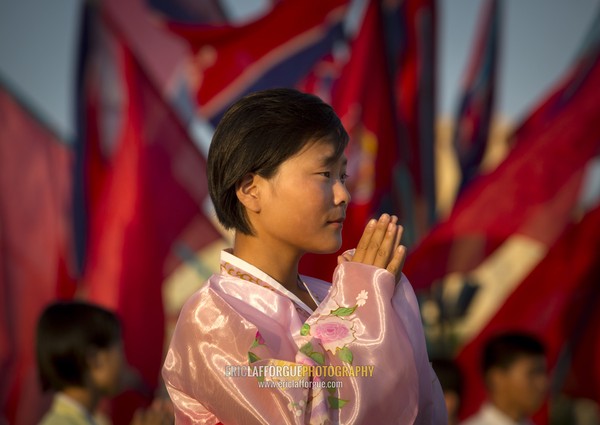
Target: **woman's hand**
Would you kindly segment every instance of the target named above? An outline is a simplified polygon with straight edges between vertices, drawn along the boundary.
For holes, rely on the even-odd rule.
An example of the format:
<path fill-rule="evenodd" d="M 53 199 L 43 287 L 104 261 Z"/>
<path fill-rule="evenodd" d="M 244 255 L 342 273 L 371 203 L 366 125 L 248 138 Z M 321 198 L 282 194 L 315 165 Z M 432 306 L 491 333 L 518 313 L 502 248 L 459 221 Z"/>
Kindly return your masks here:
<path fill-rule="evenodd" d="M 399 244 L 403 230 L 402 226 L 397 225 L 397 217 L 384 214 L 377 220 L 373 219 L 369 221 L 355 251 L 353 256 L 346 254 L 337 258 L 339 263 L 350 261 L 371 265 L 386 269 L 395 276 L 397 282 L 399 282 L 406 254 L 406 248 Z"/>

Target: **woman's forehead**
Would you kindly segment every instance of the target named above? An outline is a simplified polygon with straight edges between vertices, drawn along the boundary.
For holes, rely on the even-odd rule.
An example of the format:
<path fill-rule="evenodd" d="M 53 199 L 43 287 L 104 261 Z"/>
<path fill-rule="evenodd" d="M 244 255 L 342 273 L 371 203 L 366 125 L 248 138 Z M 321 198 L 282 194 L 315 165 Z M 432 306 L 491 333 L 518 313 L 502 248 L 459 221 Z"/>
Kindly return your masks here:
<path fill-rule="evenodd" d="M 318 140 L 310 141 L 300 150 L 296 156 L 305 159 L 309 159 L 313 161 L 316 161 L 323 165 L 331 165 L 337 163 L 347 164 L 347 160 L 343 152 L 338 150 L 337 146 L 334 142 L 327 139 L 320 139 Z"/>

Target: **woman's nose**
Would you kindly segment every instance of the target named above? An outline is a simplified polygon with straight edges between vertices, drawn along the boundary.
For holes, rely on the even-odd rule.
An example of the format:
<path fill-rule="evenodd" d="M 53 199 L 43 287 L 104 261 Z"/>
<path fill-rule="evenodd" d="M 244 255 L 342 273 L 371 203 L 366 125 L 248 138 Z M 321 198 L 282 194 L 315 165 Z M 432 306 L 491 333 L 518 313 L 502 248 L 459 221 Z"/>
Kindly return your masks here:
<path fill-rule="evenodd" d="M 345 204 L 349 204 L 351 197 L 349 192 L 346 186 L 342 181 L 338 179 L 334 185 L 334 199 L 335 205 Z"/>

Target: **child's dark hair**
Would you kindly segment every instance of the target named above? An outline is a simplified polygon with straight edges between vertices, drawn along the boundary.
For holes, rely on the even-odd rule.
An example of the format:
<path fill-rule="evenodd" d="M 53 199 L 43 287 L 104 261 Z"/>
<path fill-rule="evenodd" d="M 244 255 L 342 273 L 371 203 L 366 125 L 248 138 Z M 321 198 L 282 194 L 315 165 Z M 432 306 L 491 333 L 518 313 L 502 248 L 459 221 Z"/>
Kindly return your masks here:
<path fill-rule="evenodd" d="M 495 367 L 503 369 L 507 369 L 518 359 L 525 356 L 545 356 L 545 350 L 544 345 L 535 337 L 526 333 L 514 332 L 509 333 L 503 333 L 491 338 L 485 345 L 482 360 L 482 368 L 484 375 L 491 369 Z"/>
<path fill-rule="evenodd" d="M 244 208 L 238 199 L 236 193 L 237 185 L 249 172 L 265 178 L 273 177 L 282 163 L 302 150 L 309 142 L 321 140 L 332 143 L 335 148 L 335 158 L 341 156 L 348 142 L 348 135 L 333 109 L 316 96 L 285 88 L 280 88 L 255 92 L 241 99 L 228 109 L 216 128 L 209 151 L 207 172 L 209 192 L 219 220 L 226 229 L 234 229 L 248 235 L 253 233 Z"/>
<path fill-rule="evenodd" d="M 59 391 L 69 386 L 84 386 L 87 373 L 89 369 L 89 359 L 96 351 L 110 348 L 121 342 L 121 326 L 119 320 L 115 314 L 101 307 L 84 302 L 74 301 L 60 301 L 47 306 L 38 320 L 36 340 L 36 351 L 38 370 L 42 387 L 44 391 L 51 389 Z"/>

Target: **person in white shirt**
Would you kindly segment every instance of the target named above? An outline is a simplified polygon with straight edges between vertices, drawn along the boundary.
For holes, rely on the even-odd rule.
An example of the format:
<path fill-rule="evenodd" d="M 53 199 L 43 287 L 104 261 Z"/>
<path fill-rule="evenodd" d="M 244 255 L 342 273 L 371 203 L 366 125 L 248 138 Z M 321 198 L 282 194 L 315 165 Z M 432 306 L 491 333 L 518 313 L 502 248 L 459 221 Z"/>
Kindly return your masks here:
<path fill-rule="evenodd" d="M 548 376 L 546 366 L 545 350 L 543 344 L 533 336 L 521 333 L 506 333 L 495 336 L 488 341 L 484 348 L 482 363 L 482 367 L 487 391 L 488 399 L 476 414 L 460 425 L 522 425 L 531 424 L 529 417 L 537 411 L 543 403 L 548 387 Z"/>

